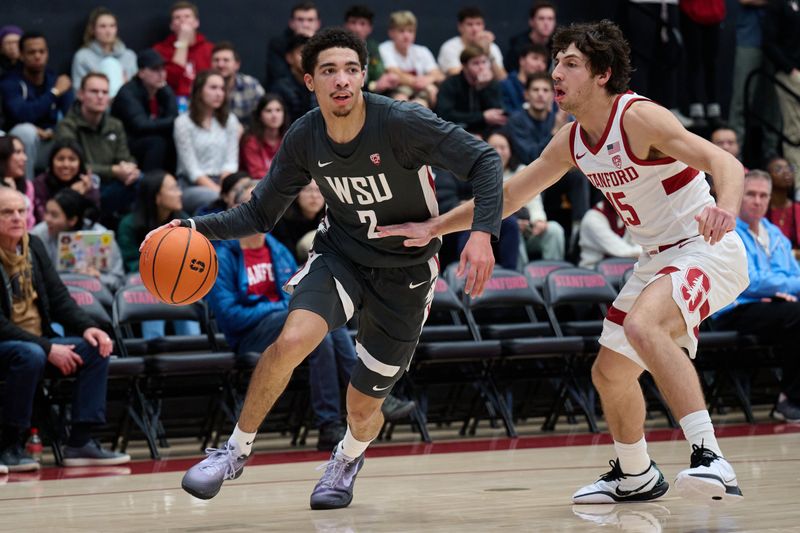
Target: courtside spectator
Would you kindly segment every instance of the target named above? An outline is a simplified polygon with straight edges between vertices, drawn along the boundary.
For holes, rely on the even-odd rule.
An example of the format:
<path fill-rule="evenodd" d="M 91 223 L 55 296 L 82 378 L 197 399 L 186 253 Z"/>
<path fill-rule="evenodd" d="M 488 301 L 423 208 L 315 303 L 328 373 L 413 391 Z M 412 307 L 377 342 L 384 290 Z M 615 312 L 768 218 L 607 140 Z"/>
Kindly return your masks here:
<path fill-rule="evenodd" d="M 291 123 L 318 105 L 313 92 L 308 90 L 304 81 L 304 72 L 302 66 L 302 51 L 309 38 L 301 35 L 297 35 L 290 39 L 285 56 L 285 60 L 290 67 L 290 75 L 277 80 L 272 86 L 272 91 L 279 95 L 286 105 Z"/>
<path fill-rule="evenodd" d="M 238 170 L 239 139 L 241 127 L 235 115 L 229 112 L 224 79 L 216 70 L 207 70 L 199 74 L 195 80 L 190 101 L 189 112 L 181 115 L 176 119 L 173 132 L 178 159 L 178 175 L 182 181 L 181 185 L 184 191 L 183 202 L 184 209 L 191 214 L 215 200 L 219 194 L 221 182 L 230 174 Z"/>
<path fill-rule="evenodd" d="M 797 330 L 800 325 L 800 268 L 792 252 L 791 244 L 778 228 L 765 218 L 770 201 L 771 178 L 765 171 L 751 170 L 746 174 L 744 182 L 744 194 L 736 227 L 736 231 L 744 242 L 748 261 L 749 285 L 732 304 L 713 315 L 714 324 L 720 329 L 738 331 L 744 334 L 754 334 L 767 339 L 775 344 L 784 362 L 781 391 L 772 414 L 774 417 L 791 422 L 800 422 L 800 381 L 797 370 L 796 357 Z"/>
<path fill-rule="evenodd" d="M 20 48 L 19 46 L 20 38 L 23 33 L 22 29 L 14 25 L 7 25 L 0 28 L 0 79 L 6 73 L 15 69 L 20 63 Z"/>
<path fill-rule="evenodd" d="M 213 213 L 221 212 L 231 208 L 237 194 L 254 179 L 245 172 L 241 171 L 229 175 L 221 184 L 219 197 L 213 202 L 205 207 L 198 210 L 198 216 Z"/>
<path fill-rule="evenodd" d="M 268 41 L 265 87 L 273 88 L 280 79 L 292 77 L 292 68 L 286 56 L 292 49 L 292 43 L 297 35 L 307 39 L 311 37 L 319 30 L 321 23 L 316 5 L 312 2 L 300 2 L 292 7 L 287 27 L 281 35 L 272 38 Z"/>
<path fill-rule="evenodd" d="M 515 214 L 525 249 L 529 258 L 540 258 L 550 260 L 563 260 L 565 253 L 565 236 L 563 227 L 555 221 L 548 221 L 544 209 L 540 193 L 530 201 L 525 207 Z M 502 131 L 497 131 L 490 134 L 487 138 L 487 143 L 495 149 L 500 156 L 504 172 L 504 181 L 510 178 L 524 168 L 513 153 L 508 135 Z"/>
<path fill-rule="evenodd" d="M 272 235 L 290 250 L 298 262 L 304 262 L 307 258 L 309 249 L 320 223 L 325 215 L 325 201 L 316 182 L 312 181 L 303 188 L 295 200 L 287 209 L 272 231 Z"/>
<path fill-rule="evenodd" d="M 569 121 L 567 113 L 559 109 L 554 100 L 553 80 L 547 72 L 539 72 L 528 78 L 524 95 L 527 104 L 526 108 L 515 112 L 509 118 L 508 129 L 513 151 L 523 164 L 528 164 L 540 156 L 542 151 L 559 129 Z"/>
<path fill-rule="evenodd" d="M 62 375 L 75 378 L 72 397 L 69 437 L 63 452 L 64 466 L 114 465 L 129 462 L 129 455 L 102 449 L 97 441 L 91 438 L 94 427 L 105 424 L 106 392 L 109 356 L 113 347 L 112 340 L 74 301 L 61 281 L 41 241 L 27 232 L 25 222 L 27 208 L 23 195 L 9 188 L 0 188 L 0 269 L 5 283 L 0 284 L 0 365 L 5 383 L 0 461 L 12 471 L 36 470 L 40 466 L 23 449 L 30 425 L 34 398 L 41 379 L 48 365 Z M 58 336 L 52 326 L 56 321 L 67 331 L 68 337 Z"/>
<path fill-rule="evenodd" d="M 487 128 L 503 126 L 507 121 L 507 117 L 502 107 L 502 95 L 499 83 L 493 79 L 488 55 L 480 47 L 468 46 L 461 53 L 462 71 L 449 77 L 442 83 L 436 108 L 437 113 L 444 119 L 455 123 L 471 132 L 481 132 Z"/>
<path fill-rule="evenodd" d="M 638 258 L 642 251 L 640 246 L 633 243 L 624 223 L 614 208 L 604 197 L 600 202 L 586 212 L 581 221 L 579 234 L 580 260 L 579 267 L 592 268 L 603 259 L 613 257 Z"/>
<path fill-rule="evenodd" d="M 137 70 L 136 55 L 133 51 L 129 50 L 118 37 L 118 29 L 117 18 L 111 11 L 104 7 L 97 7 L 90 13 L 84 33 L 83 47 L 76 52 L 72 64 L 72 83 L 74 87 L 80 87 L 83 77 L 90 72 L 100 72 L 106 75 L 110 82 L 109 93 L 112 98 L 116 95 L 122 85 L 132 79 Z"/>
<path fill-rule="evenodd" d="M 503 97 L 503 107 L 510 114 L 523 109 L 526 100 L 525 93 L 528 81 L 534 74 L 546 72 L 549 59 L 548 51 L 544 46 L 531 44 L 521 48 L 518 55 L 520 61 L 509 74 L 507 78 L 501 82 Z"/>
<path fill-rule="evenodd" d="M 445 78 L 432 53 L 427 47 L 415 44 L 417 25 L 417 19 L 411 11 L 396 11 L 391 14 L 388 32 L 390 39 L 382 43 L 379 47 L 380 56 L 387 71 L 395 75 L 399 85 L 409 86 L 415 93 L 419 91 L 426 91 L 434 103 L 438 92 L 438 86 Z"/>
<path fill-rule="evenodd" d="M 173 90 L 179 99 L 179 108 L 188 106 L 188 99 L 195 78 L 198 74 L 211 67 L 211 53 L 213 46 L 198 29 L 200 25 L 198 8 L 194 3 L 183 1 L 177 1 L 170 9 L 170 29 L 172 34 L 162 41 L 152 46 L 163 58 L 166 64 L 167 82 Z"/>
<path fill-rule="evenodd" d="M 508 50 L 505 55 L 505 61 L 506 69 L 510 71 L 517 68 L 517 62 L 522 53 L 528 46 L 533 45 L 544 47 L 546 52 L 546 69 L 550 62 L 550 55 L 551 39 L 556 27 L 556 7 L 554 3 L 549 1 L 537 1 L 530 10 L 528 22 L 529 29 L 511 37 Z"/>
<path fill-rule="evenodd" d="M 111 111 L 112 115 L 122 121 L 125 129 L 130 150 L 143 172 L 158 169 L 173 169 L 175 165 L 175 151 L 172 133 L 174 120 L 178 115 L 176 98 L 174 92 L 166 83 L 166 71 L 163 58 L 153 48 L 141 51 L 137 60 L 139 69 L 134 78 L 122 87 L 113 102 Z"/>
<path fill-rule="evenodd" d="M 162 170 L 156 170 L 145 173 L 138 187 L 136 200 L 133 211 L 123 218 L 116 233 L 117 242 L 121 252 L 126 272 L 139 272 L 139 246 L 148 232 L 175 218 L 184 218 L 189 217 L 182 207 L 182 193 L 175 177 Z M 146 339 L 164 337 L 166 321 L 154 320 L 141 322 L 142 337 Z M 200 333 L 199 323 L 195 321 L 180 321 L 172 322 L 176 335 L 196 335 Z"/>
<path fill-rule="evenodd" d="M 289 120 L 285 105 L 282 100 L 277 94 L 269 93 L 261 98 L 248 120 L 250 125 L 248 132 L 242 137 L 240 153 L 240 167 L 251 176 L 257 179 L 265 177 L 276 154 L 288 127 Z"/>
<path fill-rule="evenodd" d="M 463 67 L 463 63 L 460 59 L 462 51 L 469 45 L 478 47 L 486 54 L 490 61 L 491 71 L 494 78 L 499 81 L 506 77 L 506 72 L 503 66 L 503 59 L 501 51 L 496 43 L 494 34 L 486 30 L 482 11 L 476 7 L 465 7 L 458 12 L 458 29 L 459 35 L 448 40 L 441 46 L 438 57 L 439 66 L 447 76 L 458 74 Z"/>
<path fill-rule="evenodd" d="M 88 167 L 101 178 L 101 201 L 104 225 L 114 228 L 123 214 L 129 210 L 134 196 L 134 185 L 141 173 L 129 150 L 124 128 L 121 122 L 109 114 L 109 84 L 106 75 L 98 73 L 90 73 L 83 78 L 78 94 L 78 99 L 72 107 L 66 117 L 59 123 L 56 136 L 57 140 L 75 140 L 82 147 Z"/>
<path fill-rule="evenodd" d="M 344 27 L 366 42 L 368 55 L 366 86 L 370 92 L 383 93 L 396 87 L 398 82 L 396 75 L 386 71 L 382 59 L 377 42 L 370 37 L 373 31 L 374 13 L 370 8 L 364 5 L 353 5 L 345 13 L 345 20 Z"/>
<path fill-rule="evenodd" d="M 39 222 L 29 233 L 38 237 L 44 245 L 53 264 L 58 264 L 60 243 L 58 235 L 62 232 L 87 231 L 106 231 L 106 228 L 96 221 L 99 211 L 96 205 L 79 192 L 69 188 L 63 188 L 47 201 L 44 220 Z M 113 294 L 123 283 L 125 274 L 120 250 L 116 242 L 112 240 L 110 259 L 108 264 L 99 268 L 88 266 L 70 271 L 95 277 L 103 283 Z"/>
<path fill-rule="evenodd" d="M 714 144 L 732 155 L 738 159 L 740 158 L 740 146 L 736 132 L 732 128 L 725 126 L 720 126 L 712 131 L 710 138 L 710 141 Z"/>
<path fill-rule="evenodd" d="M 767 167 L 771 180 L 771 193 L 768 211 L 766 217 L 773 224 L 789 239 L 793 249 L 798 249 L 800 245 L 800 203 L 793 200 L 794 182 L 794 173 L 792 167 L 785 159 L 777 157 L 769 161 Z"/>
<path fill-rule="evenodd" d="M 22 141 L 14 135 L 0 137 L 0 179 L 0 187 L 7 187 L 17 190 L 25 196 L 28 209 L 26 213 L 26 226 L 30 229 L 34 223 L 33 207 L 35 196 L 33 183 L 25 178 L 25 170 L 27 158 Z"/>
<path fill-rule="evenodd" d="M 47 68 L 49 56 L 48 46 L 44 35 L 34 32 L 28 32 L 22 36 L 19 43 L 21 68 L 8 72 L 0 84 L 0 97 L 4 107 L 6 123 L 9 133 L 20 138 L 25 147 L 27 156 L 26 177 L 33 180 L 35 169 L 41 168 L 45 165 L 37 160 L 48 156 L 56 125 L 60 117 L 67 113 L 74 99 L 69 76 L 63 74 L 58 76 L 51 70 Z"/>
<path fill-rule="evenodd" d="M 253 77 L 240 72 L 241 62 L 239 54 L 230 42 L 224 41 L 215 45 L 212 51 L 212 68 L 218 71 L 225 79 L 230 111 L 243 123 L 247 121 L 250 115 L 257 105 L 260 99 L 265 93 L 264 89 L 258 81 Z"/>
<path fill-rule="evenodd" d="M 100 206 L 99 178 L 89 174 L 81 147 L 74 139 L 56 140 L 51 151 L 48 167 L 45 172 L 37 176 L 33 181 L 34 189 L 34 214 L 37 222 L 44 220 L 47 202 L 61 190 L 69 188 L 84 196 L 99 212 Z"/>
<path fill-rule="evenodd" d="M 776 79 L 789 88 L 790 92 L 777 87 L 776 91 L 783 119 L 783 134 L 789 142 L 784 141 L 782 145 L 783 156 L 793 167 L 794 172 L 795 194 L 800 190 L 800 147 L 793 145 L 791 141 L 796 142 L 800 137 L 800 103 L 795 99 L 800 90 L 800 18 L 800 8 L 795 1 L 775 1 L 767 3 L 763 24 L 763 45 L 764 53 L 774 66 Z"/>

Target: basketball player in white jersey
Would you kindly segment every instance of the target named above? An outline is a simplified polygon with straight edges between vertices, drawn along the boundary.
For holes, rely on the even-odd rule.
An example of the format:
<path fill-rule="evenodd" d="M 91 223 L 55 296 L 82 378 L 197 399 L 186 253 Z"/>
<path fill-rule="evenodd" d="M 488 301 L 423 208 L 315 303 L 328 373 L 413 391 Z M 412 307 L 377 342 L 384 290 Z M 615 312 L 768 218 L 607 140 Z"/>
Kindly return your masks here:
<path fill-rule="evenodd" d="M 575 503 L 611 503 L 654 500 L 667 493 L 668 483 L 648 454 L 644 436 L 645 402 L 638 380 L 643 370 L 650 371 L 691 446 L 690 467 L 677 474 L 676 487 L 682 495 L 700 501 L 739 500 L 742 496 L 734 471 L 721 452 L 691 358 L 695 356 L 699 322 L 729 303 L 749 284 L 744 246 L 734 230 L 743 188 L 743 167 L 733 156 L 684 129 L 668 110 L 627 90 L 630 75 L 629 48 L 619 28 L 609 20 L 559 29 L 554 38 L 553 50 L 556 66 L 552 74 L 558 105 L 578 120 L 561 128 L 539 158 L 504 184 L 504 217 L 512 214 L 574 167 L 579 168 L 616 208 L 634 239 L 645 250 L 607 315 L 600 340 L 601 348 L 591 373 L 600 396 L 617 457 L 610 471 L 572 495 Z M 426 222 L 379 228 L 380 236 L 406 235 L 406 246 L 422 246 L 433 237 L 468 228 L 472 219 L 472 204 L 465 205 Z M 718 198 L 711 197 L 703 172 L 713 174 Z"/>

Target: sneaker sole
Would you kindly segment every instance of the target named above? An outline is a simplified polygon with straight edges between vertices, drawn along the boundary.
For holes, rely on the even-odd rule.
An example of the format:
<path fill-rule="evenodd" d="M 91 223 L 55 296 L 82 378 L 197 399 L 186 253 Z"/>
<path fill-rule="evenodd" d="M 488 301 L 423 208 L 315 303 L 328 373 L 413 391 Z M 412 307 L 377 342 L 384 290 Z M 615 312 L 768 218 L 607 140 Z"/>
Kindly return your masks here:
<path fill-rule="evenodd" d="M 21 465 L 7 465 L 7 473 L 27 472 L 40 470 L 41 466 L 38 462 L 33 463 Z"/>
<path fill-rule="evenodd" d="M 349 499 L 345 503 L 337 505 L 321 502 L 316 503 L 313 501 L 310 502 L 310 508 L 313 510 L 330 510 L 344 508 L 350 505 L 353 498 L 352 493 Z"/>
<path fill-rule="evenodd" d="M 701 477 L 686 475 L 677 477 L 675 483 L 675 488 L 679 495 L 685 499 L 702 503 L 716 504 L 725 503 L 738 503 L 743 499 L 743 495 L 738 487 L 732 487 L 724 485 L 721 481 L 715 478 Z"/>
<path fill-rule="evenodd" d="M 126 464 L 131 460 L 129 456 L 122 456 L 124 457 L 119 457 L 104 459 L 82 458 L 65 458 L 63 461 L 63 466 L 68 467 L 106 466 L 112 466 Z"/>

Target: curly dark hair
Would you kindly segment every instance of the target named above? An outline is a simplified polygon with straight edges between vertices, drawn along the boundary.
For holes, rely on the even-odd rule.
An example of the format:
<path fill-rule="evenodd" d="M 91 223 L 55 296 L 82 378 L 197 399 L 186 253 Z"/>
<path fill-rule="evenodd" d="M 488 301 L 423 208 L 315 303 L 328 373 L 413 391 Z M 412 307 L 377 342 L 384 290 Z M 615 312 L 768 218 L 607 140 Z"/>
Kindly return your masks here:
<path fill-rule="evenodd" d="M 312 75 L 316 66 L 318 57 L 321 52 L 331 48 L 349 48 L 357 53 L 359 60 L 359 64 L 366 68 L 368 58 L 368 54 L 365 42 L 348 30 L 338 27 L 331 27 L 320 31 L 310 38 L 304 47 L 302 53 L 302 66 L 304 73 Z"/>
<path fill-rule="evenodd" d="M 605 19 L 598 22 L 586 23 L 574 23 L 569 26 L 557 29 L 553 37 L 552 54 L 554 58 L 574 43 L 578 50 L 588 57 L 590 70 L 593 75 L 601 75 L 611 68 L 611 75 L 605 86 L 606 91 L 610 94 L 621 94 L 627 91 L 631 75 L 630 48 L 619 27 L 612 21 Z"/>

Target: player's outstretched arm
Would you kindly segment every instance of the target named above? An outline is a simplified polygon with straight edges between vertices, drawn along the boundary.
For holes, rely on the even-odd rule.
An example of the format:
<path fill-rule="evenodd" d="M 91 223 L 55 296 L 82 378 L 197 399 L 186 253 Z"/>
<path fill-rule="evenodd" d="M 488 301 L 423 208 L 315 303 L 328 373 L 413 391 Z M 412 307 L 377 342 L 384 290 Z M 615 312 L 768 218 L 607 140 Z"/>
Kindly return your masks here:
<path fill-rule="evenodd" d="M 568 124 L 561 128 L 542 153 L 541 156 L 504 183 L 503 192 L 503 219 L 516 212 L 534 197 L 556 182 L 573 166 L 569 146 L 569 130 L 572 124 Z M 377 228 L 379 237 L 398 236 L 406 237 L 404 244 L 409 247 L 424 246 L 433 238 L 454 232 L 469 230 L 472 224 L 474 209 L 474 201 L 469 201 L 442 215 L 423 222 L 381 226 Z"/>
<path fill-rule="evenodd" d="M 646 139 L 649 146 L 668 156 L 685 163 L 691 167 L 708 173 L 713 177 L 717 198 L 716 206 L 707 207 L 695 217 L 698 223 L 698 232 L 712 245 L 720 241 L 727 232 L 734 230 L 743 192 L 744 169 L 742 165 L 735 157 L 708 141 L 686 130 L 669 110 L 650 102 L 640 102 L 630 108 L 624 115 L 624 128 L 633 145 L 633 150 L 637 149 L 635 139 Z M 646 154 L 636 153 L 640 157 Z"/>

